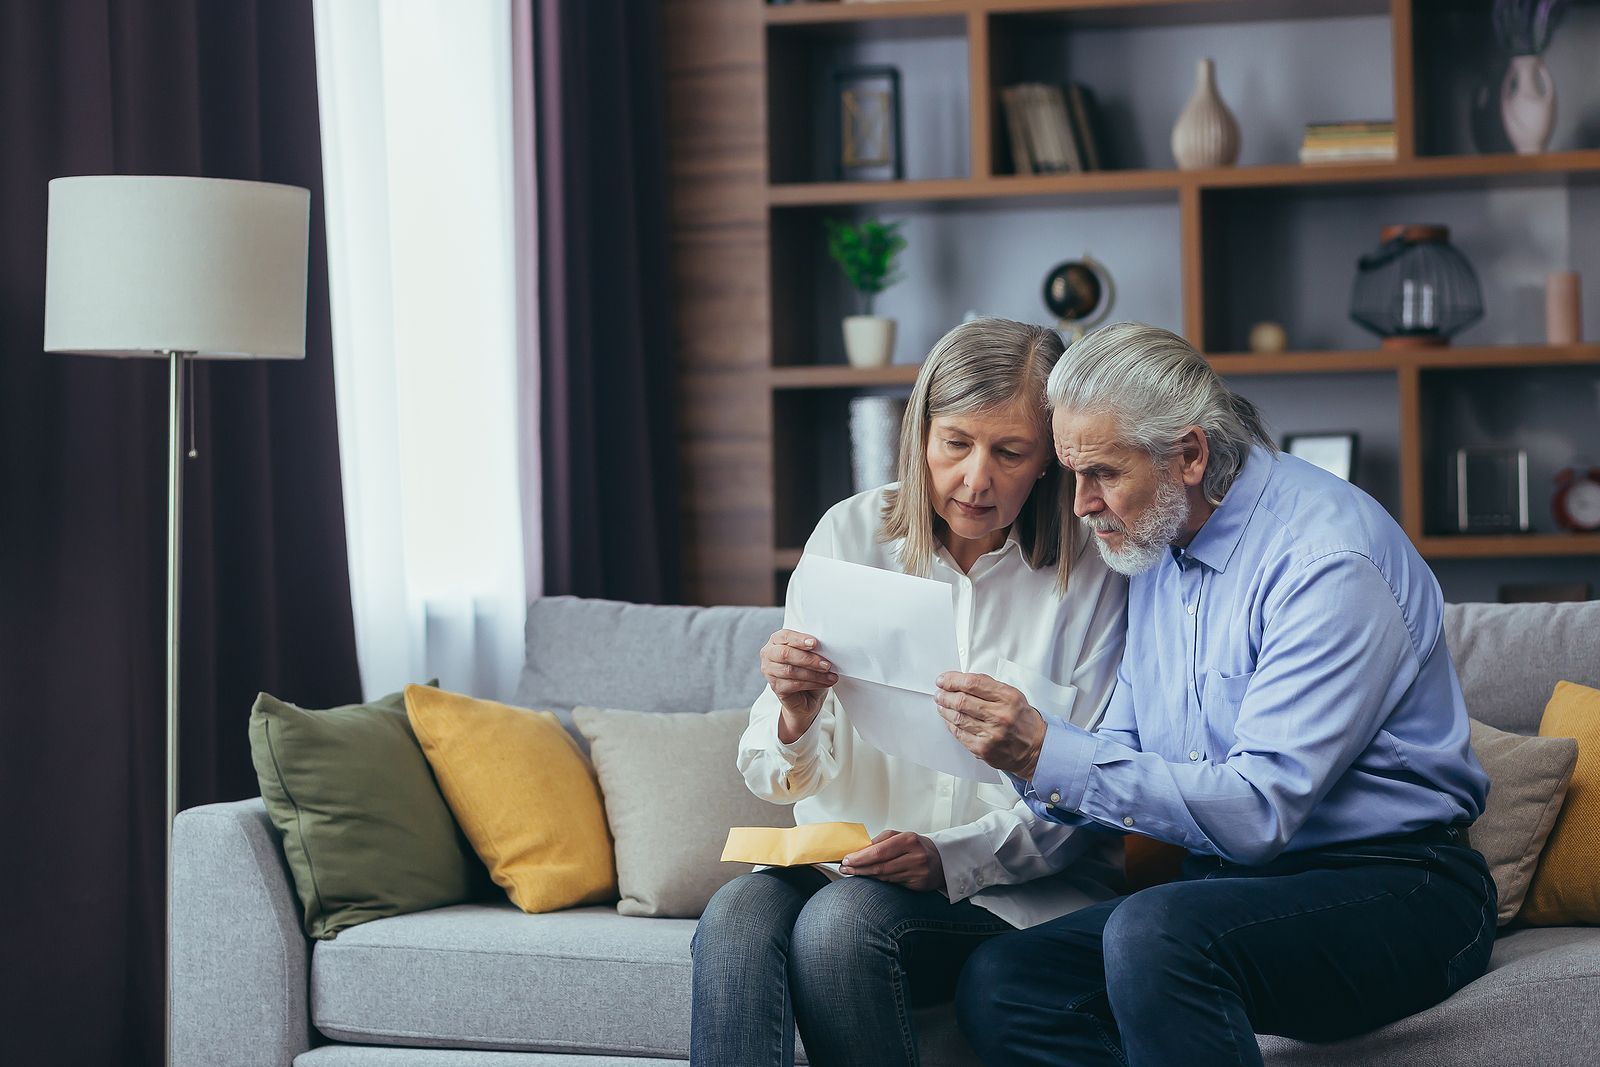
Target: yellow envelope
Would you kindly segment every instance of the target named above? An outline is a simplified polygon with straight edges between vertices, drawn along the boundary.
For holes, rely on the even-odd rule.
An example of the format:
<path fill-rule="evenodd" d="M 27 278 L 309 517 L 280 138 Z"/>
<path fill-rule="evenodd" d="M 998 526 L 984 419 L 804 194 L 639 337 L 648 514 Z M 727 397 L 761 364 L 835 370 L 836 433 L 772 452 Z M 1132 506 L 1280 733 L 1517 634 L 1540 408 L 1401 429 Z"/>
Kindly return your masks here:
<path fill-rule="evenodd" d="M 772 866 L 790 866 L 841 862 L 844 856 L 871 844 L 864 825 L 857 823 L 831 822 L 804 825 L 788 828 L 754 827 L 734 827 L 730 829 L 721 860 Z"/>

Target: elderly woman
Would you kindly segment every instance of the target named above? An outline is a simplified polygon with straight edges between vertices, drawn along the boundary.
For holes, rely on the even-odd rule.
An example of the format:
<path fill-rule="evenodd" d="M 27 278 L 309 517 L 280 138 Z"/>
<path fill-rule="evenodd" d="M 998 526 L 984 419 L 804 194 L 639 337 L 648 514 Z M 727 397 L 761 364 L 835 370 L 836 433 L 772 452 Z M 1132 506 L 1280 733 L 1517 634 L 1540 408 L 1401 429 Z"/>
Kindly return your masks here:
<path fill-rule="evenodd" d="M 961 779 L 888 756 L 861 740 L 836 693 L 825 642 L 789 627 L 774 634 L 760 652 L 767 688 L 753 706 L 737 760 L 752 792 L 775 803 L 794 803 L 797 822 L 859 821 L 875 834 L 870 845 L 844 858 L 837 881 L 814 867 L 760 869 L 731 881 L 711 900 L 695 934 L 691 1059 L 706 1067 L 792 1066 L 796 1023 L 813 1065 L 918 1063 L 912 1008 L 951 999 L 965 957 L 990 936 L 1048 920 L 1111 896 L 1121 871 L 1105 837 L 1040 821 L 1009 785 Z M 1125 586 L 1086 545 L 1070 520 L 1071 482 L 1054 461 L 1044 388 L 1063 345 L 1050 329 L 995 318 L 962 324 L 937 343 L 919 374 L 903 422 L 898 483 L 850 497 L 826 513 L 806 545 L 805 553 L 932 578 L 951 585 L 958 626 L 959 667 L 1005 679 L 1039 706 L 1087 728 L 1109 700 L 1124 642 Z M 792 590 L 785 626 L 796 616 Z"/>

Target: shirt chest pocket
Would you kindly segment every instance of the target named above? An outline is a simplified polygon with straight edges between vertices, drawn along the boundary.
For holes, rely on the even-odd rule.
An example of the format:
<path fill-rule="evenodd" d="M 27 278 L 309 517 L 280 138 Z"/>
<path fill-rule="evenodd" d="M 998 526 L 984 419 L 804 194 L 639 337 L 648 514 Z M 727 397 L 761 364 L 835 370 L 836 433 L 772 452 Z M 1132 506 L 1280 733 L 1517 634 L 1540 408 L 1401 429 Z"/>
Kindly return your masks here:
<path fill-rule="evenodd" d="M 1234 676 L 1225 676 L 1213 668 L 1207 670 L 1202 691 L 1202 706 L 1206 751 L 1202 756 L 1217 762 L 1225 759 L 1232 746 L 1236 733 L 1235 728 L 1242 703 L 1255 672 L 1250 670 Z"/>
<path fill-rule="evenodd" d="M 1040 672 L 1009 659 L 1001 657 L 997 680 L 1019 689 L 1026 697 L 1032 706 L 1043 713 L 1071 721 L 1077 691 L 1075 686 L 1059 684 Z"/>

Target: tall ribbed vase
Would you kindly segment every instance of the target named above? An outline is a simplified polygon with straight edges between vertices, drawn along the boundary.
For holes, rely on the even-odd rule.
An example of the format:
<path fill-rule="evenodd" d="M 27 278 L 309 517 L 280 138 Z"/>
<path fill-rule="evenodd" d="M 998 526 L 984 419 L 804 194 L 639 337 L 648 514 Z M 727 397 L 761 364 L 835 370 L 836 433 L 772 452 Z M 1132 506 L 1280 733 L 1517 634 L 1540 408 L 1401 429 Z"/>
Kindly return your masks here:
<path fill-rule="evenodd" d="M 1240 132 L 1236 119 L 1221 99 L 1216 88 L 1214 62 L 1208 58 L 1198 61 L 1195 88 L 1172 131 L 1171 145 L 1178 167 L 1185 170 L 1230 166 L 1237 160 L 1240 149 Z"/>

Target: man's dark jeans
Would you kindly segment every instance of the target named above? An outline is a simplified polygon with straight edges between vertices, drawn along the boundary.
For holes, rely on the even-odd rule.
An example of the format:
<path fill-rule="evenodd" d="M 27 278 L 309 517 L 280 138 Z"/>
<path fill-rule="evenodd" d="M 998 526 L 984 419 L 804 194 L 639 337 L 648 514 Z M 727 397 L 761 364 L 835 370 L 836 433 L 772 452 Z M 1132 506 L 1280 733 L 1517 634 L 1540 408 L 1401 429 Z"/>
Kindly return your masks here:
<path fill-rule="evenodd" d="M 1496 892 L 1484 861 L 1456 828 L 1438 827 L 1411 837 L 1284 855 L 1262 867 L 1240 867 L 1207 857 L 1189 857 L 1181 880 L 1091 907 L 1036 927 L 1002 934 L 979 947 L 962 971 L 957 1000 L 961 1029 L 988 1065 L 1260 1064 L 1256 1032 L 1325 1042 L 1361 1033 L 1432 1006 L 1485 972 L 1496 930 Z"/>

